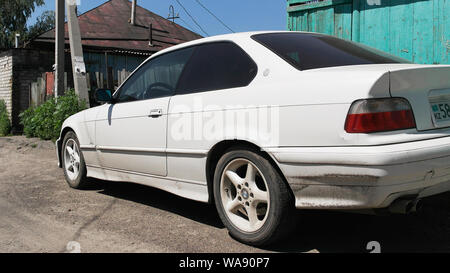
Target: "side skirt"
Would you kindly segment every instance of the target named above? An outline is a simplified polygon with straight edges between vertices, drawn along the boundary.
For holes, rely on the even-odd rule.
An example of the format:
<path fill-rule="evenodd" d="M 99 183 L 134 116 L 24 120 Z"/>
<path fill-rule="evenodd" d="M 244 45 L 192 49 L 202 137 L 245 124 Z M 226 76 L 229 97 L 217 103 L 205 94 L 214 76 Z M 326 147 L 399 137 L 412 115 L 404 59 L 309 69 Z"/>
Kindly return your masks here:
<path fill-rule="evenodd" d="M 102 168 L 97 166 L 87 165 L 87 176 L 103 180 L 114 182 L 130 182 L 152 187 L 160 189 L 185 198 L 206 203 L 208 202 L 208 192 L 207 185 L 194 181 L 188 181 L 172 178 L 156 176 L 148 174 L 137 173 L 128 171 L 106 168 Z"/>

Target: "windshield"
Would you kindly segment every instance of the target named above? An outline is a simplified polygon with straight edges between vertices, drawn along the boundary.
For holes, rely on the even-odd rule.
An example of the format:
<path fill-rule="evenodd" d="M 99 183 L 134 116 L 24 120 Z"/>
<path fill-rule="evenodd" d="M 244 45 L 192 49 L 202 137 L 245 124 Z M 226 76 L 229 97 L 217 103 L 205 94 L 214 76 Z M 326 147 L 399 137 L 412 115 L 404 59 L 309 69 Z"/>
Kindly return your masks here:
<path fill-rule="evenodd" d="M 367 46 L 326 35 L 311 33 L 286 32 L 284 33 L 273 33 L 252 35 L 252 38 L 268 48 L 293 66 L 300 70 L 351 65 L 370 64 L 405 63 L 410 63 L 409 61 L 383 52 Z"/>

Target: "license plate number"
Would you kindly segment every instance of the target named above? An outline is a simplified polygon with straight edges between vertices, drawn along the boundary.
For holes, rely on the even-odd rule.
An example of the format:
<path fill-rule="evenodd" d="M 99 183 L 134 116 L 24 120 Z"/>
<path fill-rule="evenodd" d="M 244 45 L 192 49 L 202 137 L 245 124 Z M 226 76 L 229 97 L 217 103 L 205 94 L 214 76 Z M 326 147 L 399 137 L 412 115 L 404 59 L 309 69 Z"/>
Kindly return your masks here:
<path fill-rule="evenodd" d="M 431 106 L 433 114 L 434 119 L 437 124 L 444 122 L 450 121 L 450 101 L 446 101 L 444 102 L 440 102 L 432 103 Z"/>

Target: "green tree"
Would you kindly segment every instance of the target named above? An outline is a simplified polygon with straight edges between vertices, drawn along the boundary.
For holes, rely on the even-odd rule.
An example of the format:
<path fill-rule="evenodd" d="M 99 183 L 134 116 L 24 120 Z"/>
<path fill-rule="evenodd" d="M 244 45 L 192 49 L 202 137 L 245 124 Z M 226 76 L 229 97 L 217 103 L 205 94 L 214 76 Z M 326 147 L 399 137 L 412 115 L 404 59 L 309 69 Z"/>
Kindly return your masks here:
<path fill-rule="evenodd" d="M 40 6 L 44 5 L 44 0 L 0 0 L 0 48 L 7 49 L 12 48 L 14 44 L 15 34 L 17 33 L 21 34 L 22 37 L 27 36 L 27 28 L 26 24 L 28 19 L 34 11 L 36 6 Z"/>
<path fill-rule="evenodd" d="M 55 12 L 53 11 L 47 10 L 49 11 L 44 11 L 37 19 L 35 24 L 30 27 L 27 31 L 26 35 L 23 39 L 24 41 L 28 41 L 38 36 L 43 33 L 52 29 L 55 28 Z"/>

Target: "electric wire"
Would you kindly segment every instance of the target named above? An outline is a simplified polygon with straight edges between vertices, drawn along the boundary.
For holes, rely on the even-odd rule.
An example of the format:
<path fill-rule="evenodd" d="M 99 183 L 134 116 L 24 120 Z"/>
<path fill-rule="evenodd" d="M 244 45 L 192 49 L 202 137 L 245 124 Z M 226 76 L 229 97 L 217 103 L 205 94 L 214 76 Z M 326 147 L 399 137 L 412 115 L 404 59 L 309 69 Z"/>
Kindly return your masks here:
<path fill-rule="evenodd" d="M 195 0 L 197 3 L 211 15 L 225 27 L 233 33 L 234 33 L 236 32 L 227 25 L 220 19 L 210 10 L 203 4 L 198 0 Z"/>
<path fill-rule="evenodd" d="M 181 1 L 177 0 L 176 1 L 183 9 L 186 13 L 191 19 L 200 29 L 205 35 L 206 33 L 206 36 L 210 36 L 209 35 L 199 24 L 187 10 L 180 2 Z"/>

